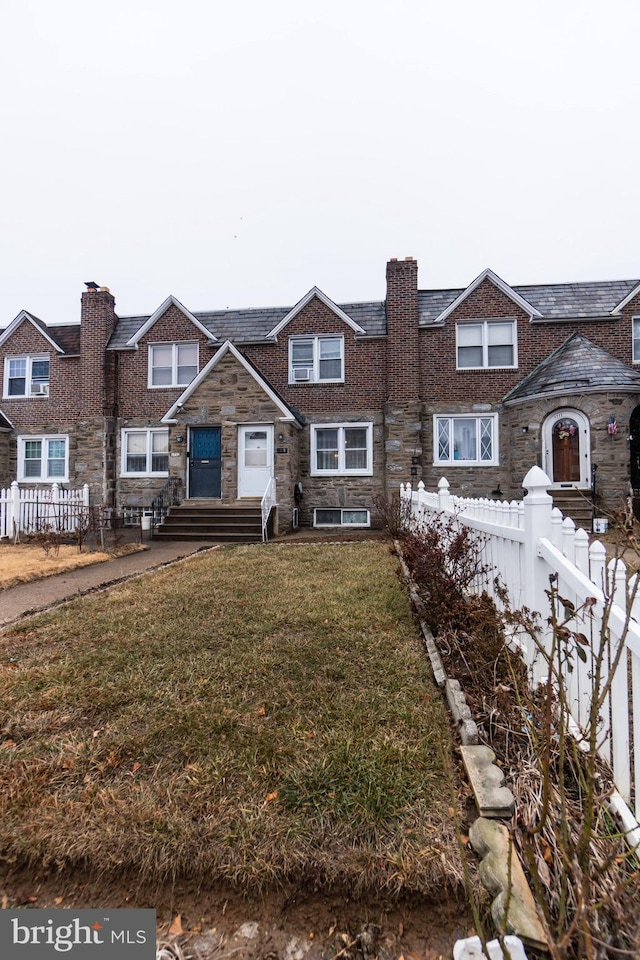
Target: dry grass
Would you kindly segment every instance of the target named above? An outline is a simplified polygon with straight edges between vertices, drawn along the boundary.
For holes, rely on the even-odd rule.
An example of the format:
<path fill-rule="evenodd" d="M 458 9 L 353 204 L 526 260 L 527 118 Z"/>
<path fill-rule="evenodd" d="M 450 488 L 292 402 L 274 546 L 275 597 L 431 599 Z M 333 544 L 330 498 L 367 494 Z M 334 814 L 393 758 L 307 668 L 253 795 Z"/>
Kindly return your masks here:
<path fill-rule="evenodd" d="M 420 892 L 433 895 L 462 889 L 448 757 L 452 747 L 447 716 L 434 684 L 389 547 L 379 543 L 225 548 L 36 619 L 0 638 L 0 697 L 5 721 L 0 761 L 0 852 L 9 860 L 64 867 L 81 864 L 97 871 L 126 871 L 148 881 L 186 876 L 201 884 L 223 881 L 261 888 L 292 882 L 357 891 Z"/>
<path fill-rule="evenodd" d="M 29 544 L 0 544 L 0 590 L 9 588 L 18 584 L 30 582 L 92 564 L 103 562 L 113 558 L 114 553 L 98 552 L 79 552 L 77 545 L 61 545 L 56 556 L 52 549 L 47 557 L 42 546 Z M 118 548 L 118 555 L 140 549 L 137 543 Z"/>

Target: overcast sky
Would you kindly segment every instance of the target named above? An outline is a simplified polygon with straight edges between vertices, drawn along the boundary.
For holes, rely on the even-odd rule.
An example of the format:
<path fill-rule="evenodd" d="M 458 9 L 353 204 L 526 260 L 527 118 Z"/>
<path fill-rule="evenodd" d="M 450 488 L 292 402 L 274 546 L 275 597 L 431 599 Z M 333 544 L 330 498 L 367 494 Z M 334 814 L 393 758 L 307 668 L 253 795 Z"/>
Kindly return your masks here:
<path fill-rule="evenodd" d="M 0 326 L 7 325 L 23 307 L 51 323 L 77 321 L 84 280 L 111 287 L 120 315 L 153 312 L 171 292 L 191 310 L 294 304 L 314 283 L 337 302 L 383 298 L 386 259 L 410 255 L 418 259 L 420 287 L 464 287 L 488 265 L 510 283 L 640 278 L 640 71 L 638 66 L 639 0 L 320 0 L 225 0 L 5 0 L 0 9 L 0 169 L 2 230 L 0 236 Z"/>

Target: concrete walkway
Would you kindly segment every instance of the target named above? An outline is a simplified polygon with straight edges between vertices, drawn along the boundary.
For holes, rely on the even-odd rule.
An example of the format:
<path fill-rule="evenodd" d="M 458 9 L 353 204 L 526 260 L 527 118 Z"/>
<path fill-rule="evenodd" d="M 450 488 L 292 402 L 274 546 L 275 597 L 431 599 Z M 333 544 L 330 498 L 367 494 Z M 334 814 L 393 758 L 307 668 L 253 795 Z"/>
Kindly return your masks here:
<path fill-rule="evenodd" d="M 87 566 L 29 583 L 23 584 L 0 591 L 0 629 L 29 614 L 37 612 L 161 567 L 215 546 L 209 542 L 196 542 L 178 541 L 174 542 L 148 541 L 143 551 Z"/>

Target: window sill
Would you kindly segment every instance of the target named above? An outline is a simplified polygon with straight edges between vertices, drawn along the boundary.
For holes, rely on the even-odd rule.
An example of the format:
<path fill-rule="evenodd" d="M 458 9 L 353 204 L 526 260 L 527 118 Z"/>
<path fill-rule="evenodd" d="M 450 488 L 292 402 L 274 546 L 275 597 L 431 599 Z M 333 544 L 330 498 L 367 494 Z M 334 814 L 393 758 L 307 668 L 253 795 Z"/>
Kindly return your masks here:
<path fill-rule="evenodd" d="M 24 477 L 18 476 L 17 479 L 18 483 L 28 485 L 42 485 L 51 486 L 55 484 L 61 485 L 62 484 L 69 484 L 69 478 L 68 476 L 46 479 L 31 477 Z"/>
<path fill-rule="evenodd" d="M 167 472 L 157 473 L 121 473 L 118 479 L 138 479 L 142 478 L 151 479 L 167 479 L 169 476 L 168 470 Z"/>
<path fill-rule="evenodd" d="M 499 463 L 495 461 L 474 461 L 457 460 L 442 462 L 435 461 L 433 465 L 434 467 L 443 468 L 448 468 L 452 467 L 456 468 L 465 467 L 498 467 Z"/>
<path fill-rule="evenodd" d="M 506 370 L 511 371 L 520 369 L 516 366 L 490 366 L 484 367 L 456 367 L 456 372 L 469 372 Z"/>
<path fill-rule="evenodd" d="M 351 471 L 347 472 L 333 471 L 318 471 L 310 470 L 310 476 L 319 478 L 326 477 L 364 478 L 373 476 L 373 470 L 360 471 L 356 472 Z"/>
<path fill-rule="evenodd" d="M 35 400 L 39 401 L 48 400 L 51 396 L 48 394 L 37 394 L 29 395 L 23 394 L 25 395 L 3 395 L 2 397 L 3 401 L 26 400 Z"/>
<path fill-rule="evenodd" d="M 340 380 L 319 380 L 293 381 L 289 380 L 288 386 L 300 387 L 334 385 L 340 385 L 345 383 L 344 379 Z"/>
<path fill-rule="evenodd" d="M 189 381 L 189 383 L 181 384 L 174 384 L 156 385 L 148 384 L 147 389 L 156 391 L 161 390 L 183 390 L 187 388 L 193 381 Z"/>

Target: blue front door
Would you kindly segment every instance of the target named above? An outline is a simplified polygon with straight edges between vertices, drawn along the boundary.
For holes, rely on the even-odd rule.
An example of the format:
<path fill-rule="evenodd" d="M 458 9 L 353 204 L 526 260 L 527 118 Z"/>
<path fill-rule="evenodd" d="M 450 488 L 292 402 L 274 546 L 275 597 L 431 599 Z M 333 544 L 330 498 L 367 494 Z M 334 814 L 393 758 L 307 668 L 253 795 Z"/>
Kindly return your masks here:
<path fill-rule="evenodd" d="M 221 498 L 221 427 L 198 427 L 190 429 L 189 476 L 189 498 Z"/>

